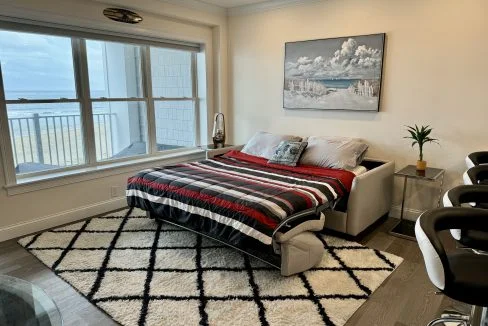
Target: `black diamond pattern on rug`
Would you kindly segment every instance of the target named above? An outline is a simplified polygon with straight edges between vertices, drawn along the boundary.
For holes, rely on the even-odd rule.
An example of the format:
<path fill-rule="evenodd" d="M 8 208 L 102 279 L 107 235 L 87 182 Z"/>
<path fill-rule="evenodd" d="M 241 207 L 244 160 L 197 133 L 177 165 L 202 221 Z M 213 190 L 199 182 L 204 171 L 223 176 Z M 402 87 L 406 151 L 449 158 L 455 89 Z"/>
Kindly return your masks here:
<path fill-rule="evenodd" d="M 321 237 L 326 253 L 321 263 L 310 271 L 289 277 L 282 277 L 279 271 L 260 261 L 203 237 L 171 225 L 146 218 L 144 212 L 136 209 L 130 216 L 124 217 L 125 211 L 76 223 L 20 239 L 19 243 L 94 304 L 122 325 L 326 325 L 343 325 L 359 307 L 402 261 L 399 257 L 368 248 L 356 243 L 329 236 Z"/>

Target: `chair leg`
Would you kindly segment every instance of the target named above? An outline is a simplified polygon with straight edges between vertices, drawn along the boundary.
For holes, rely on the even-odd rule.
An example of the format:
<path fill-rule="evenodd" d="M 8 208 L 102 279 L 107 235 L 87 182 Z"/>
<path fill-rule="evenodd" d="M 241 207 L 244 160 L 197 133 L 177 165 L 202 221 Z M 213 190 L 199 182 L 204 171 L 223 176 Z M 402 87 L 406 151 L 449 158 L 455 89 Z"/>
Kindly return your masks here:
<path fill-rule="evenodd" d="M 464 326 L 470 326 L 469 321 L 462 317 L 465 317 L 463 316 L 459 316 L 457 317 L 444 317 L 438 318 L 430 322 L 427 326 L 431 326 L 438 325 L 442 323 L 442 325 L 445 325 L 446 322 L 450 322 L 455 323 L 455 322 L 460 323 L 455 326 L 463 325 Z M 467 315 L 466 318 L 469 318 Z"/>
<path fill-rule="evenodd" d="M 488 318 L 487 307 L 473 306 L 472 307 L 470 315 L 465 314 L 454 310 L 447 310 L 442 313 L 441 317 L 434 320 L 430 322 L 427 326 L 441 325 L 445 325 L 445 323 L 457 323 L 456 326 L 461 326 L 459 325 L 468 326 L 488 326 Z"/>
<path fill-rule="evenodd" d="M 441 315 L 441 318 L 458 318 L 461 316 L 466 316 L 468 315 L 464 312 L 459 311 L 454 309 L 445 309 Z"/>
<path fill-rule="evenodd" d="M 484 307 L 482 313 L 481 322 L 481 326 L 488 326 L 488 308 L 486 307 Z"/>
<path fill-rule="evenodd" d="M 473 306 L 471 311 L 470 322 L 472 326 L 488 326 L 487 311 L 487 307 Z"/>

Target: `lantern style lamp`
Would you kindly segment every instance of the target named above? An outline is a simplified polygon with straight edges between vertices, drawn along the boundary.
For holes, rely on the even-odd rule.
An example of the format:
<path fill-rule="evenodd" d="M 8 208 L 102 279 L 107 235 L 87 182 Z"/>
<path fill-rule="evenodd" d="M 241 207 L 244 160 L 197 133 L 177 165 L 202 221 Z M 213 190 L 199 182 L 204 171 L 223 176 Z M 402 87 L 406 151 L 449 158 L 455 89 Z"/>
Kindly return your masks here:
<path fill-rule="evenodd" d="M 225 122 L 223 113 L 217 113 L 214 118 L 214 124 L 212 137 L 214 146 L 216 148 L 220 148 L 224 147 L 225 141 Z"/>

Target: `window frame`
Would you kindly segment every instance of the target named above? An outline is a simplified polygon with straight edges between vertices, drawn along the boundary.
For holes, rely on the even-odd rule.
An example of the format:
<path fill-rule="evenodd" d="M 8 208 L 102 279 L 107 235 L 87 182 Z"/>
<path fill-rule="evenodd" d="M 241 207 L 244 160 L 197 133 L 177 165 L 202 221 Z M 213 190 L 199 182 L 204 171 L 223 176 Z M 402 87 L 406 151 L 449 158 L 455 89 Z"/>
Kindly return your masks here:
<path fill-rule="evenodd" d="M 142 38 L 138 39 L 109 34 L 87 33 L 19 23 L 0 22 L 0 29 L 17 32 L 67 37 L 71 39 L 72 55 L 76 93 L 76 99 L 28 99 L 6 100 L 4 89 L 2 70 L 0 64 L 0 148 L 7 186 L 19 184 L 19 181 L 45 176 L 49 180 L 50 176 L 62 174 L 64 171 L 71 175 L 77 170 L 83 170 L 113 165 L 123 166 L 146 159 L 153 159 L 171 157 L 180 152 L 193 151 L 200 146 L 200 109 L 198 93 L 197 54 L 201 49 L 193 44 L 183 42 Z M 9 126 L 7 104 L 45 104 L 47 103 L 79 103 L 82 139 L 85 159 L 83 164 L 27 173 L 17 174 L 15 170 L 14 156 Z M 86 45 L 86 40 L 95 40 L 136 45 L 140 47 L 142 93 L 143 97 L 115 98 L 91 98 L 88 68 L 88 59 Z M 128 102 L 133 101 L 144 102 L 146 106 L 147 126 L 145 132 L 147 133 L 146 154 L 135 155 L 128 157 L 106 159 L 98 161 L 96 155 L 97 150 L 93 117 L 93 102 L 116 102 L 118 101 Z M 169 98 L 165 97 L 153 97 L 150 46 L 169 49 L 186 50 L 191 52 L 191 67 L 192 97 Z M 195 146 L 161 151 L 157 150 L 156 134 L 155 101 L 191 101 L 195 117 L 194 122 Z"/>

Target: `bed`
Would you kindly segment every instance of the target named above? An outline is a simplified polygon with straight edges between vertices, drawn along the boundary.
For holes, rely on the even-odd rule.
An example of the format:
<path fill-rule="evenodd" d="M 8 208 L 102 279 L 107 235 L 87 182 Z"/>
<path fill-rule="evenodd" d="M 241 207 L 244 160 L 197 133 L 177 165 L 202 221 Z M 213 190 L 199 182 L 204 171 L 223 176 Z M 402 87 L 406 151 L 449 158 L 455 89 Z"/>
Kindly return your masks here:
<path fill-rule="evenodd" d="M 143 170 L 129 179 L 126 193 L 129 206 L 143 209 L 153 218 L 174 224 L 212 238 L 258 258 L 280 269 L 283 275 L 289 275 L 306 270 L 315 265 L 322 257 L 324 251 L 323 245 L 313 232 L 322 230 L 325 222 L 325 211 L 332 208 L 339 199 L 347 196 L 351 190 L 356 175 L 351 171 L 308 166 L 293 167 L 268 163 L 266 159 L 246 154 L 235 149 L 221 155 L 201 161 Z"/>

